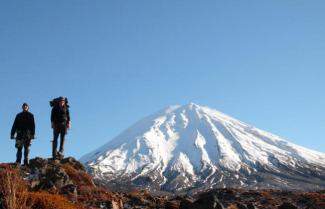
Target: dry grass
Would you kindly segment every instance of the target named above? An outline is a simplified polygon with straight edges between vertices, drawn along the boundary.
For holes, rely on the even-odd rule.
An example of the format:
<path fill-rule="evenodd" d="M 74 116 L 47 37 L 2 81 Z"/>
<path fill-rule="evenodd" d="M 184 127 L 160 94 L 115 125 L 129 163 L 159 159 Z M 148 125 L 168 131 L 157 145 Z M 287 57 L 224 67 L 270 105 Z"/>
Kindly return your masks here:
<path fill-rule="evenodd" d="M 87 173 L 83 171 L 77 170 L 72 166 L 68 164 L 63 164 L 62 167 L 69 176 L 71 180 L 72 180 L 75 185 L 82 186 L 94 186 L 92 179 Z"/>
<path fill-rule="evenodd" d="M 9 165 L 3 164 L 0 167 L 0 208 L 7 209 L 79 209 L 82 207 L 77 207 L 71 203 L 64 197 L 59 195 L 51 194 L 45 191 L 39 192 L 29 192 L 26 183 L 24 182 L 19 174 L 19 169 Z"/>
<path fill-rule="evenodd" d="M 2 205 L 3 208 L 8 209 L 30 209 L 32 204 L 29 200 L 28 197 L 29 196 L 26 184 L 23 182 L 18 173 L 18 169 L 11 167 L 7 165 L 1 165 L 0 168 L 0 194 Z"/>
<path fill-rule="evenodd" d="M 68 201 L 68 200 L 61 196 L 60 195 L 50 194 L 46 192 L 30 192 L 29 194 L 29 198 L 32 203 L 33 201 L 32 209 L 77 209 L 77 207 Z"/>
<path fill-rule="evenodd" d="M 92 187 L 86 186 L 82 186 L 81 188 L 80 186 L 78 193 L 78 197 L 79 201 L 84 202 L 90 202 L 98 200 L 112 200 L 114 199 L 114 195 L 110 192 L 103 188 Z"/>

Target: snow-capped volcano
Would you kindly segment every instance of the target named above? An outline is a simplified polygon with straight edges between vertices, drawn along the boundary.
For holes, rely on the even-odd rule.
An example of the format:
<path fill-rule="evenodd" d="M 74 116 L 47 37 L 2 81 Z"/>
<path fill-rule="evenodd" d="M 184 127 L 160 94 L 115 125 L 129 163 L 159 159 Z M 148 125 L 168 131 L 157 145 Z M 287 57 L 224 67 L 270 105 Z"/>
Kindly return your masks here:
<path fill-rule="evenodd" d="M 192 104 L 181 106 L 172 106 L 161 111 L 140 121 L 109 142 L 105 145 L 81 158 L 88 170 L 94 177 L 108 185 L 120 187 L 132 185 L 138 187 L 154 190 L 161 190 L 178 192 L 185 191 L 194 191 L 218 187 L 234 187 L 312 190 L 325 189 L 325 154 L 308 149 L 291 143 L 275 135 L 258 129 L 210 108 Z"/>

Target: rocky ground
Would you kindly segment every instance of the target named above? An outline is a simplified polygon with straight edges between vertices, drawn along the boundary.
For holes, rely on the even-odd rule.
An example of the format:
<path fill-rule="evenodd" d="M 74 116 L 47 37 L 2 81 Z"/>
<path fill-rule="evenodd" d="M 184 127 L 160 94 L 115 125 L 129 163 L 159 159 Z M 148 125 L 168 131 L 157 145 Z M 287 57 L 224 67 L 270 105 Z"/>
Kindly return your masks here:
<path fill-rule="evenodd" d="M 87 174 L 83 165 L 72 157 L 63 159 L 60 163 L 47 159 L 37 158 L 30 160 L 30 166 L 17 166 L 14 164 L 0 164 L 0 208 L 9 209 L 67 209 L 135 209 L 255 209 L 294 209 L 298 208 L 309 209 L 325 209 L 325 191 L 311 193 L 295 192 L 289 192 L 269 190 L 258 191 L 233 189 L 218 189 L 205 192 L 192 197 L 186 196 L 154 195 L 143 191 L 113 192 L 94 183 L 91 177 Z"/>

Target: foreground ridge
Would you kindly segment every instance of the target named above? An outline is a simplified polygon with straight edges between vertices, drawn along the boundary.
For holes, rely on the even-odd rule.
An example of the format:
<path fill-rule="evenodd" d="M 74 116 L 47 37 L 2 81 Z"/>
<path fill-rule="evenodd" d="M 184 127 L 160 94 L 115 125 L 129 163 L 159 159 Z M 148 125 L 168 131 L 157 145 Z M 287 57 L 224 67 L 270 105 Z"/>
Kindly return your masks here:
<path fill-rule="evenodd" d="M 234 209 L 238 208 L 251 209 L 262 208 L 266 209 L 297 208 L 307 208 L 314 209 L 324 208 L 325 204 L 325 191 L 303 193 L 305 192 L 294 192 L 270 190 L 262 190 L 258 191 L 238 189 L 217 189 L 190 196 L 179 196 L 163 194 L 158 195 L 145 191 L 134 190 L 125 192 L 113 192 L 109 189 L 94 184 L 93 180 L 85 171 L 83 165 L 72 157 L 68 157 L 59 162 L 54 162 L 48 159 L 37 158 L 30 160 L 30 166 L 17 166 L 14 164 L 0 164 L 0 208 L 9 209 L 23 208 L 28 209 L 114 209 L 151 209 L 155 208 L 164 209 L 202 209 L 207 208 Z"/>

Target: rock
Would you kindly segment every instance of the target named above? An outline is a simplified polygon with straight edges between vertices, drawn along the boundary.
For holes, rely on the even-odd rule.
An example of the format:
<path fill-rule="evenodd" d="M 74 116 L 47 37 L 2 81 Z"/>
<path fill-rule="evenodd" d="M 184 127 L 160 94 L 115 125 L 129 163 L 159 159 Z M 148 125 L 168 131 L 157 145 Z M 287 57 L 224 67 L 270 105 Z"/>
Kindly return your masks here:
<path fill-rule="evenodd" d="M 129 209 L 133 207 L 127 203 L 126 202 L 123 206 L 124 209 Z"/>
<path fill-rule="evenodd" d="M 105 209 L 123 209 L 122 205 L 121 207 L 118 201 L 111 200 L 113 201 L 107 201 L 98 203 L 98 205 L 96 205 L 100 208 Z"/>
<path fill-rule="evenodd" d="M 196 201 L 194 203 L 198 208 L 203 209 L 223 209 L 224 207 L 220 202 L 218 199 L 216 194 L 212 193 L 207 193 L 209 194 L 205 195 L 202 196 Z"/>
<path fill-rule="evenodd" d="M 44 178 L 43 179 L 45 184 L 44 184 L 45 186 L 47 182 L 52 182 L 59 190 L 64 187 L 73 183 L 69 178 L 69 177 L 63 168 L 56 166 L 50 166 L 43 175 Z"/>
<path fill-rule="evenodd" d="M 185 199 L 181 199 L 180 205 L 179 209 L 187 209 L 191 207 L 193 203 L 191 200 L 187 199 L 183 198 Z"/>
<path fill-rule="evenodd" d="M 252 203 L 248 203 L 247 205 L 247 209 L 256 209 L 256 208 Z"/>
<path fill-rule="evenodd" d="M 224 209 L 224 207 L 220 202 L 217 197 L 216 194 L 212 193 L 208 193 L 203 195 L 201 197 L 194 202 L 192 202 L 188 199 L 183 199 L 180 204 L 180 209 Z"/>
<path fill-rule="evenodd" d="M 77 186 L 72 184 L 68 184 L 70 185 L 67 185 L 62 188 L 61 189 L 61 194 L 67 195 L 72 198 L 69 199 L 74 199 L 72 200 L 77 201 L 78 197 Z"/>
<path fill-rule="evenodd" d="M 43 168 L 48 164 L 48 160 L 47 159 L 39 158 L 41 157 L 37 157 L 35 158 L 30 160 L 29 162 L 29 166 L 32 170 L 35 169 Z"/>
<path fill-rule="evenodd" d="M 146 200 L 142 198 L 136 196 L 132 196 L 130 199 L 129 203 L 132 205 L 146 205 L 150 203 Z"/>
<path fill-rule="evenodd" d="M 114 201 L 112 201 L 111 208 L 112 209 L 121 209 L 122 208 L 120 202 Z"/>
<path fill-rule="evenodd" d="M 241 203 L 237 203 L 237 208 L 240 209 L 248 209 L 245 205 Z"/>
<path fill-rule="evenodd" d="M 213 192 L 217 194 L 218 194 L 219 199 L 223 200 L 224 201 L 232 202 L 236 200 L 236 195 L 234 191 L 229 189 L 224 189 L 217 192 Z"/>
<path fill-rule="evenodd" d="M 165 209 L 179 209 L 179 205 L 175 202 L 172 202 L 170 201 L 165 204 Z"/>
<path fill-rule="evenodd" d="M 56 163 L 51 160 L 39 158 L 38 157 L 30 160 L 30 170 L 31 168 L 30 180 L 31 190 L 45 190 L 57 193 L 59 192 L 65 194 L 65 193 L 70 194 L 74 194 L 77 186 L 74 186 L 68 175 L 62 167 L 61 164 Z"/>
<path fill-rule="evenodd" d="M 294 205 L 290 203 L 286 202 L 284 203 L 277 208 L 280 209 L 297 209 L 299 208 Z"/>

